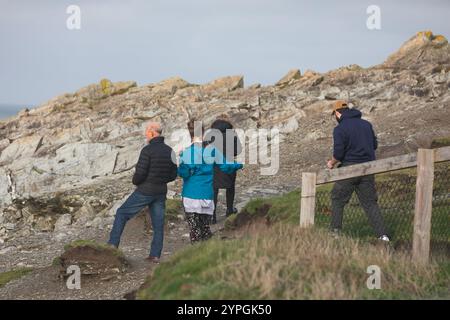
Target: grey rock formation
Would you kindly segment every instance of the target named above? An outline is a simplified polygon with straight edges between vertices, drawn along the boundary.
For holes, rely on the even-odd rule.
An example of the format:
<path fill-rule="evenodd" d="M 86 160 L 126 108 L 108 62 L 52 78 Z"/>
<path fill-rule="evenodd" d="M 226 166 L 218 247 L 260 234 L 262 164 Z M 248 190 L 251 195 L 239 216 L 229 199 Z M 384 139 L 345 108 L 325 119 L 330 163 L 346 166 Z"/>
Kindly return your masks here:
<path fill-rule="evenodd" d="M 60 232 L 67 228 L 72 222 L 72 215 L 70 214 L 62 214 L 55 223 L 54 228 L 54 232 Z"/>
<path fill-rule="evenodd" d="M 78 90 L 58 96 L 36 108 L 0 122 L 0 210 L 4 218 L 0 222 L 0 236 L 3 240 L 12 235 L 9 223 L 15 224 L 15 228 L 34 228 L 40 232 L 64 229 L 70 214 L 73 227 L 88 225 L 102 227 L 104 221 L 95 218 L 102 214 L 111 217 L 115 210 L 108 211 L 114 204 L 131 190 L 130 178 L 140 150 L 144 146 L 143 133 L 146 121 L 162 121 L 165 139 L 177 152 L 190 141 L 186 131 L 182 132 L 189 117 L 201 118 L 208 127 L 220 114 L 227 114 L 236 127 L 242 129 L 277 128 L 281 131 L 280 171 L 270 180 L 271 184 L 283 183 L 297 185 L 301 170 L 321 168 L 330 151 L 332 129 L 335 121 L 329 116 L 330 105 L 336 99 L 346 99 L 363 111 L 365 117 L 372 121 L 380 138 L 380 157 L 408 152 L 420 146 L 427 146 L 434 137 L 450 136 L 450 48 L 446 38 L 423 31 L 412 38 L 382 64 L 367 68 L 351 65 L 321 74 L 313 71 L 306 71 L 302 77 L 299 70 L 292 70 L 274 86 L 253 85 L 245 89 L 243 76 L 224 77 L 205 84 L 192 84 L 178 77 L 171 78 L 157 83 L 139 86 L 132 81 L 114 83 L 106 79 Z M 41 206 L 18 205 L 22 199 L 55 199 L 60 192 L 64 194 L 62 202 L 63 210 L 50 211 Z M 243 182 L 262 183 L 263 179 L 250 169 L 242 175 Z M 22 217 L 15 217 L 19 210 Z"/>
<path fill-rule="evenodd" d="M 299 69 L 292 69 L 275 84 L 278 86 L 286 85 L 298 79 L 300 79 L 301 75 L 301 73 Z"/>

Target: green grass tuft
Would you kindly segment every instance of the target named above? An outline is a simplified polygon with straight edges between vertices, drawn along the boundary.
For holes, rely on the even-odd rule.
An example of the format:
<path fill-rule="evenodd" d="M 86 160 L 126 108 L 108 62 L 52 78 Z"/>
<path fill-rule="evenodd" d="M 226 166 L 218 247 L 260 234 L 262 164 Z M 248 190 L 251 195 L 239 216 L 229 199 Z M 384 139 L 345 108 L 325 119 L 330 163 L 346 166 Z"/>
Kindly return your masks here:
<path fill-rule="evenodd" d="M 0 288 L 4 286 L 11 281 L 18 279 L 26 275 L 32 271 L 34 269 L 30 268 L 19 268 L 17 269 L 1 273 L 0 274 Z"/>
<path fill-rule="evenodd" d="M 450 137 L 440 137 L 442 138 L 437 138 L 433 139 L 431 144 L 431 148 L 437 148 L 450 146 Z"/>
<path fill-rule="evenodd" d="M 79 247 L 89 247 L 97 250 L 104 251 L 109 251 L 115 255 L 115 256 L 124 257 L 124 255 L 122 251 L 108 244 L 104 243 L 99 243 L 95 241 L 89 240 L 80 239 L 72 242 L 64 246 L 64 250 L 67 251 L 74 248 Z"/>
<path fill-rule="evenodd" d="M 62 262 L 60 257 L 55 257 L 52 262 L 52 266 L 57 267 L 62 265 Z"/>
<path fill-rule="evenodd" d="M 178 199 L 167 199 L 166 202 L 166 209 L 165 213 L 166 221 L 174 221 L 178 220 L 178 215 L 183 214 L 182 202 Z"/>

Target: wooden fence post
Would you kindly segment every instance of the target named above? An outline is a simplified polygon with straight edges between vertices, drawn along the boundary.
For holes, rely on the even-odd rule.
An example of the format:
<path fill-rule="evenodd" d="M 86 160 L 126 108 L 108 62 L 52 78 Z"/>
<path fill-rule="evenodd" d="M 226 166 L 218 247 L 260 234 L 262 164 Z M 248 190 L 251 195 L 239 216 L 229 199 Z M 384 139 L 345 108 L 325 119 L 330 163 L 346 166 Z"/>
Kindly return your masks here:
<path fill-rule="evenodd" d="M 434 170 L 434 151 L 430 149 L 419 149 L 417 156 L 417 175 L 416 188 L 415 207 L 414 220 L 413 243 L 413 247 L 412 256 L 414 261 L 423 264 L 428 262 L 430 253 L 430 237 L 431 227 L 432 205 L 433 190 Z"/>
<path fill-rule="evenodd" d="M 316 173 L 303 172 L 302 175 L 301 201 L 300 204 L 300 227 L 308 227 L 314 224 L 315 205 L 316 185 L 316 181 L 317 177 Z"/>

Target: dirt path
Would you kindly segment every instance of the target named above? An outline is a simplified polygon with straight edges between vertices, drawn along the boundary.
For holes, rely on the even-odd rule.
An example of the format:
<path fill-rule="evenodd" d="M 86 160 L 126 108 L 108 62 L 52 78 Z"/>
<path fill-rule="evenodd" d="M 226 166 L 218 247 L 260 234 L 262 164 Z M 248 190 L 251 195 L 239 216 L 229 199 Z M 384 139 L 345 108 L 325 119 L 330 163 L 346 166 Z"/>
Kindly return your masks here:
<path fill-rule="evenodd" d="M 148 250 L 151 239 L 151 231 L 147 230 L 144 215 L 139 215 L 128 223 L 124 232 L 121 248 L 125 254 L 130 266 L 125 273 L 117 277 L 94 277 L 82 276 L 81 290 L 68 290 L 63 280 L 58 279 L 58 270 L 51 266 L 52 260 L 63 252 L 63 244 L 50 242 L 48 237 L 40 240 L 42 244 L 32 250 L 27 247 L 27 243 L 36 243 L 32 239 L 24 240 L 22 244 L 16 243 L 17 252 L 12 252 L 7 258 L 10 266 L 29 266 L 34 269 L 30 274 L 18 280 L 10 282 L 4 287 L 0 289 L 0 298 L 5 299 L 123 299 L 125 294 L 138 288 L 143 282 L 145 278 L 155 266 L 143 260 L 148 256 Z M 165 259 L 176 251 L 189 244 L 188 239 L 184 236 L 187 232 L 186 224 L 181 221 L 174 224 L 168 224 L 166 231 L 165 242 L 162 259 Z M 78 234 L 74 237 L 106 242 L 108 235 L 108 230 L 99 231 L 86 229 L 82 234 Z M 3 265 L 5 257 L 0 256 Z"/>

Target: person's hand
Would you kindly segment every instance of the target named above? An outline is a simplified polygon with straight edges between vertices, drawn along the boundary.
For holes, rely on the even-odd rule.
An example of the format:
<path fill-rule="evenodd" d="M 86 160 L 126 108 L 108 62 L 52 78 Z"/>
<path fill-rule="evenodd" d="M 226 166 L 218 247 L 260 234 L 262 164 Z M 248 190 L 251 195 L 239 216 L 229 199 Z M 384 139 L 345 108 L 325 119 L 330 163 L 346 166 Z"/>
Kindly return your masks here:
<path fill-rule="evenodd" d="M 334 168 L 334 164 L 333 160 L 328 160 L 327 163 L 327 168 L 329 169 L 333 169 Z"/>

